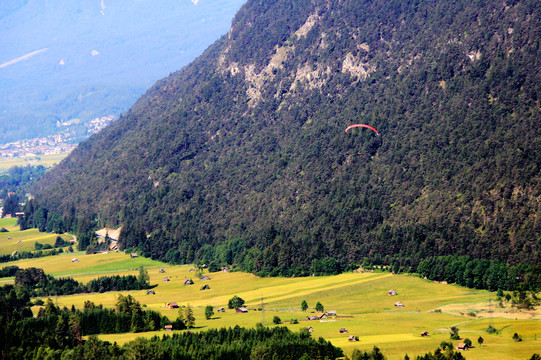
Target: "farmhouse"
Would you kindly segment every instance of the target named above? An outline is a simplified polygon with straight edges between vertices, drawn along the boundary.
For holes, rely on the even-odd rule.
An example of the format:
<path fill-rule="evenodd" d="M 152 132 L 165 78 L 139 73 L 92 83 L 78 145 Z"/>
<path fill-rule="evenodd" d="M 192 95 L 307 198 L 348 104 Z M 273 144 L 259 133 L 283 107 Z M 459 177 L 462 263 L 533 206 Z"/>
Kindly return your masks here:
<path fill-rule="evenodd" d="M 342 328 L 338 331 L 341 333 L 348 333 L 348 330 L 346 328 Z"/>
<path fill-rule="evenodd" d="M 397 292 L 393 289 L 392 289 L 388 291 L 388 295 L 393 296 L 397 295 Z"/>
<path fill-rule="evenodd" d="M 173 329 L 173 325 L 165 325 L 165 331 L 172 331 Z"/>
<path fill-rule="evenodd" d="M 168 309 L 174 309 L 179 308 L 179 307 L 178 303 L 174 302 L 170 302 L 172 303 L 168 303 L 167 306 L 168 307 L 170 308 Z"/>
<path fill-rule="evenodd" d="M 248 311 L 248 309 L 244 307 L 240 307 L 236 309 L 236 312 L 239 313 L 247 313 Z"/>
<path fill-rule="evenodd" d="M 335 316 L 337 315 L 337 311 L 335 310 L 329 310 L 328 312 L 327 310 L 327 315 L 330 316 Z"/>
<path fill-rule="evenodd" d="M 459 343 L 457 347 L 457 350 L 465 351 L 470 349 L 469 348 L 467 344 L 465 343 Z"/>
<path fill-rule="evenodd" d="M 405 305 L 399 301 L 400 302 L 396 302 L 395 304 L 395 307 L 405 307 Z"/>
<path fill-rule="evenodd" d="M 313 316 L 307 316 L 307 320 L 316 320 L 320 319 L 315 315 L 311 315 Z"/>

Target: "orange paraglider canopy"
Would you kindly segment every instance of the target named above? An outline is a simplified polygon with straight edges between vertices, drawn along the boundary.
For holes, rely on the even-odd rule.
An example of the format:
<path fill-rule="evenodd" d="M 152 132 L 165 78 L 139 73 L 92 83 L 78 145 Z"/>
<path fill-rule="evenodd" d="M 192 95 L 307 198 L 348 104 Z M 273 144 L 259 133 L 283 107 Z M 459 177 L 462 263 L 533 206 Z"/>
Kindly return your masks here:
<path fill-rule="evenodd" d="M 357 127 L 362 127 L 370 129 L 374 131 L 379 137 L 379 132 L 374 128 L 371 126 L 363 124 L 355 124 L 347 127 L 345 131 L 346 132 L 351 129 Z"/>

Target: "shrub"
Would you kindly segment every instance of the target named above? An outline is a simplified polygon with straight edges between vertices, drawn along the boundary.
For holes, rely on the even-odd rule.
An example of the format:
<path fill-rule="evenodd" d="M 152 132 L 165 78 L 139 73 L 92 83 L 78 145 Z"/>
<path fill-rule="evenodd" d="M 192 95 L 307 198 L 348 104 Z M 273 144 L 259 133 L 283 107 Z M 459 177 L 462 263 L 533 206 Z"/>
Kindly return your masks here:
<path fill-rule="evenodd" d="M 487 333 L 490 334 L 494 334 L 498 333 L 498 330 L 495 328 L 490 324 L 489 324 L 488 328 L 486 330 Z"/>

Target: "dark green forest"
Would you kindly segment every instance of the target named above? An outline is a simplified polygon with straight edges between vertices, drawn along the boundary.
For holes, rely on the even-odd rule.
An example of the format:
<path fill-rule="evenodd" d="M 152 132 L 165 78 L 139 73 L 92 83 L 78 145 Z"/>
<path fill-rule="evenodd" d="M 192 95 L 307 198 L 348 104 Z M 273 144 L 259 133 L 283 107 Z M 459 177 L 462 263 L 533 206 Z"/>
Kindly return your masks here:
<path fill-rule="evenodd" d="M 56 278 L 51 275 L 45 273 L 43 269 L 31 267 L 22 270 L 18 266 L 12 265 L 0 269 L 0 277 L 7 277 L 14 276 L 15 285 L 19 285 L 32 297 L 57 296 L 96 292 L 140 290 L 153 288 L 149 282 L 148 272 L 141 267 L 138 276 L 130 275 L 123 276 L 117 275 L 99 277 L 90 281 L 85 285 L 75 280 L 71 277 L 64 277 Z"/>
<path fill-rule="evenodd" d="M 306 275 L 315 269 L 345 270 L 364 261 L 415 271 L 422 261 L 440 256 L 485 260 L 497 271 L 503 263 L 507 279 L 516 267 L 537 275 L 541 257 L 541 105 L 541 8 L 537 0 L 491 1 L 430 1 L 346 0 L 338 2 L 298 0 L 248 1 L 234 18 L 231 30 L 185 68 L 156 83 L 132 108 L 110 126 L 83 143 L 33 188 L 41 205 L 73 226 L 75 219 L 87 219 L 99 225 L 124 225 L 120 241 L 122 248 L 137 250 L 140 254 L 173 263 L 214 262 L 239 265 L 242 269 L 265 275 Z M 377 128 L 381 136 L 361 127 L 343 132 L 348 125 L 362 122 Z"/>

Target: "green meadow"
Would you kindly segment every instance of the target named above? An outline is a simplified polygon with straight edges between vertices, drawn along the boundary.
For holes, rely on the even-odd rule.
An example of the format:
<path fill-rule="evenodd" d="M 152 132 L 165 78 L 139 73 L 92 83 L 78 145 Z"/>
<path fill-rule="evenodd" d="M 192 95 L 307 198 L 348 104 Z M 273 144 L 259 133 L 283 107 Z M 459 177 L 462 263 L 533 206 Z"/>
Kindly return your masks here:
<path fill-rule="evenodd" d="M 69 154 L 69 152 L 65 152 L 65 153 L 45 155 L 41 155 L 20 157 L 10 158 L 11 159 L 4 158 L 0 158 L 0 174 L 5 173 L 13 166 L 22 166 L 31 165 L 35 166 L 42 165 L 45 167 L 51 167 L 56 164 L 57 164 Z"/>
<path fill-rule="evenodd" d="M 202 282 L 190 266 L 174 266 L 139 257 L 133 259 L 123 253 L 110 252 L 106 254 L 87 255 L 82 253 L 65 254 L 2 264 L 23 267 L 38 267 L 55 276 L 70 276 L 85 283 L 99 276 L 137 274 L 139 265 L 148 270 L 155 295 L 146 295 L 146 291 L 121 292 L 133 296 L 148 309 L 156 310 L 172 319 L 178 317 L 178 310 L 165 307 L 170 301 L 194 308 L 197 330 L 235 326 L 252 327 L 260 321 L 272 327 L 273 316 L 280 317 L 284 325 L 296 331 L 303 327 L 313 326 L 312 337 L 323 337 L 349 354 L 355 349 L 370 350 L 377 345 L 389 359 L 403 359 L 406 352 L 410 357 L 435 350 L 442 341 L 449 341 L 449 327 L 459 326 L 461 337 L 471 339 L 475 347 L 464 353 L 467 359 L 528 359 L 541 349 L 541 311 L 514 312 L 509 308 L 498 308 L 493 293 L 465 288 L 459 286 L 439 284 L 408 275 L 392 275 L 384 272 L 348 273 L 335 276 L 296 278 L 262 278 L 243 272 L 202 273 L 212 278 Z M 57 305 L 82 307 L 86 299 L 108 307 L 114 307 L 118 292 L 64 296 L 56 298 Z M 140 336 L 150 337 L 165 331 L 157 332 L 102 335 L 102 339 L 121 344 Z M 339 316 L 317 321 L 307 321 L 306 316 L 315 314 L 314 307 L 319 300 L 327 310 L 335 310 Z M 239 314 L 227 308 L 228 301 L 235 294 L 246 300 L 249 313 Z M 215 316 L 207 321 L 204 316 L 205 305 L 215 306 Z M 500 330 L 500 334 L 490 335 L 485 331 L 489 324 Z M 301 301 L 305 299 L 310 307 L 305 313 L 300 310 Z M 512 337 L 515 332 L 523 337 L 523 342 L 513 342 Z M 359 342 L 348 342 L 348 335 L 358 336 Z M 398 300 L 405 304 L 404 309 L 393 306 Z M 226 307 L 225 313 L 216 313 L 216 307 Z M 187 286 L 183 282 L 191 278 L 196 284 Z M 389 289 L 395 289 L 399 295 L 388 296 Z M 420 337 L 422 331 L 429 331 L 430 337 Z M 205 284 L 209 284 L 211 290 L 199 290 Z M 290 319 L 298 319 L 300 324 L 289 324 Z M 342 326 L 348 330 L 347 334 L 338 333 Z M 477 342 L 480 335 L 485 342 L 480 346 Z M 12 279 L 4 279 L 3 283 L 12 282 Z M 80 262 L 71 262 L 75 256 Z M 452 341 L 455 346 L 461 341 Z M 166 273 L 158 272 L 162 267 Z M 163 281 L 166 276 L 171 281 Z"/>
<path fill-rule="evenodd" d="M 0 232 L 0 255 L 12 254 L 15 251 L 21 252 L 22 251 L 31 251 L 35 249 L 35 243 L 36 241 L 42 244 L 47 244 L 54 245 L 57 235 L 48 233 L 41 233 L 36 229 L 31 229 L 20 231 L 15 218 L 2 218 L 0 221 L 0 228 L 4 227 L 9 232 Z M 66 240 L 74 238 L 70 235 L 66 234 L 62 234 L 61 237 Z"/>

